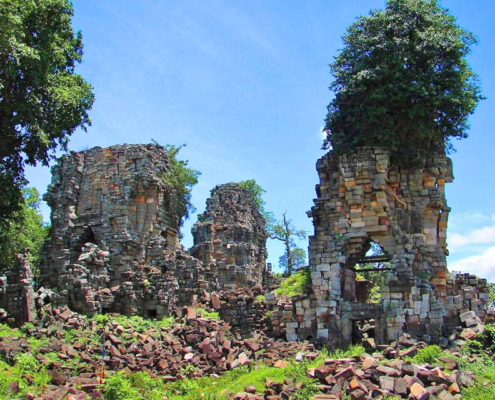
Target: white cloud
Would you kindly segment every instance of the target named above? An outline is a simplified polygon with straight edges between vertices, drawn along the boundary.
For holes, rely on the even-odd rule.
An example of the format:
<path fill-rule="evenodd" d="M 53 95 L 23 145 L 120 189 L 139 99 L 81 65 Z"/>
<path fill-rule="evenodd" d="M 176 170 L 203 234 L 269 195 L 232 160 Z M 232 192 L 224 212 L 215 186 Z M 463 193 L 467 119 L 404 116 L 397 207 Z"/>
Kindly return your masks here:
<path fill-rule="evenodd" d="M 325 139 L 326 137 L 326 133 L 324 129 L 324 127 L 320 127 L 320 135 L 322 139 Z"/>
<path fill-rule="evenodd" d="M 485 278 L 491 282 L 495 282 L 495 246 L 491 246 L 485 250 L 482 254 L 471 256 L 461 259 L 449 264 L 449 271 L 459 271 L 471 273 L 477 275 L 478 277 Z"/>
<path fill-rule="evenodd" d="M 495 216 L 492 215 L 491 218 L 492 226 L 486 226 L 476 229 L 470 231 L 464 234 L 458 233 L 450 233 L 448 239 L 449 249 L 454 250 L 459 248 L 463 246 L 469 245 L 490 244 L 495 243 Z M 489 216 L 482 219 L 487 222 L 490 220 Z M 478 220 L 482 220 L 479 217 Z"/>

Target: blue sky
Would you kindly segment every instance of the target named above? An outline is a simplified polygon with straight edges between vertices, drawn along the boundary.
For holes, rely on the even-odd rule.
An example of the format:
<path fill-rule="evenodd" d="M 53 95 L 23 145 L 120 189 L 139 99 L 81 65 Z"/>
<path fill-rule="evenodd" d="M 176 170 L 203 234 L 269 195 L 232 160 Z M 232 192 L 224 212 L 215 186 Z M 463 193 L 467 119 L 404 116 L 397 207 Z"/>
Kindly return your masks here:
<path fill-rule="evenodd" d="M 84 56 L 78 71 L 94 86 L 96 101 L 90 116 L 93 122 L 87 133 L 80 131 L 73 135 L 69 148 L 76 151 L 96 146 L 104 147 L 124 143 L 146 143 L 153 139 L 163 144 L 187 144 L 180 154 L 190 161 L 190 166 L 203 172 L 193 192 L 193 201 L 199 212 L 203 211 L 210 190 L 217 184 L 254 178 L 265 190 L 266 208 L 280 217 L 285 210 L 297 227 L 312 232 L 312 224 L 305 213 L 312 206 L 317 178 L 315 163 L 323 154 L 321 129 L 331 95 L 328 87 L 332 80 L 328 66 L 341 46 L 341 36 L 356 17 L 385 4 L 384 0 L 316 0 L 182 1 L 75 0 L 74 28 L 83 32 Z M 473 68 L 479 74 L 487 100 L 481 103 L 471 121 L 470 138 L 455 143 L 458 152 L 453 155 L 455 181 L 447 186 L 447 197 L 452 210 L 448 233 L 450 269 L 471 271 L 495 281 L 495 172 L 493 127 L 495 123 L 494 103 L 495 99 L 493 21 L 495 5 L 491 0 L 443 0 L 461 26 L 476 33 L 481 41 L 468 58 Z M 51 179 L 48 167 L 28 168 L 27 177 L 43 194 Z M 283 251 L 281 245 L 269 241 L 269 260 L 275 265 Z M 196 218 L 194 214 L 184 227 L 186 248 L 192 244 L 190 229 Z M 49 219 L 49 208 L 43 203 L 42 208 L 45 220 Z"/>

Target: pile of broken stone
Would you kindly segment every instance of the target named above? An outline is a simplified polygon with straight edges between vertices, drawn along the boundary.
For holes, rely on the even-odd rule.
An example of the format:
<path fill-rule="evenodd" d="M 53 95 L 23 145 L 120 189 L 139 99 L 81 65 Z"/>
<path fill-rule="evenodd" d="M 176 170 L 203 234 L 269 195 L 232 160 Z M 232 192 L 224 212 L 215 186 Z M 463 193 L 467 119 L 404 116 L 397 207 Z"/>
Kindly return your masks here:
<path fill-rule="evenodd" d="M 100 366 L 104 363 L 107 376 L 117 371 L 133 372 L 143 371 L 166 382 L 171 382 L 181 379 L 205 376 L 216 376 L 242 365 L 255 365 L 263 364 L 285 369 L 291 362 L 299 363 L 316 358 L 319 354 L 312 343 L 275 341 L 259 331 L 248 339 L 242 339 L 226 322 L 200 317 L 195 307 L 185 307 L 172 327 L 138 331 L 130 324 L 121 324 L 115 321 L 99 324 L 95 320 L 63 308 L 46 308 L 41 318 L 28 332 L 29 337 L 50 339 L 49 343 L 37 349 L 36 357 L 42 365 L 46 366 L 51 377 L 51 384 L 40 399 L 47 400 L 69 399 L 84 400 L 88 394 L 94 399 L 102 399 L 98 377 Z M 446 351 L 435 365 L 416 365 L 409 359 L 428 344 L 424 342 L 418 342 L 406 334 L 388 346 L 378 346 L 382 351 L 344 359 L 328 359 L 316 368 L 307 368 L 307 375 L 319 381 L 318 389 L 321 393 L 315 396 L 313 400 L 342 399 L 347 393 L 353 400 L 378 399 L 388 396 L 419 400 L 459 400 L 464 387 L 473 386 L 475 378 L 472 373 L 458 370 L 459 346 Z M 263 393 L 256 393 L 254 386 L 247 386 L 244 392 L 238 393 L 235 398 L 239 400 L 291 400 L 302 387 L 301 383 L 286 379 L 283 383 L 267 380 Z M 31 351 L 28 338 L 5 337 L 0 339 L 0 356 L 13 365 L 16 354 Z M 91 331 L 91 337 L 100 337 L 99 341 L 80 340 L 75 333 L 69 342 L 64 334 L 68 331 L 76 332 Z M 77 372 L 62 362 L 52 362 L 44 354 L 56 352 L 61 361 L 77 360 Z M 481 329 L 480 321 L 467 312 L 463 317 L 464 325 L 471 325 L 473 319 L 478 323 L 466 329 L 461 333 Z M 103 345 L 106 351 L 102 359 Z M 471 362 L 478 356 L 471 356 Z"/>
<path fill-rule="evenodd" d="M 306 343 L 276 341 L 261 333 L 255 333 L 251 338 L 243 340 L 240 335 L 232 331 L 229 324 L 222 321 L 199 317 L 194 307 L 187 307 L 183 310 L 184 318 L 177 318 L 177 323 L 169 328 L 151 329 L 144 332 L 136 331 L 131 324 L 124 326 L 114 321 L 102 325 L 63 306 L 63 308 L 47 309 L 38 323 L 27 332 L 29 337 L 34 337 L 39 339 L 50 338 L 50 343 L 37 349 L 36 357 L 42 365 L 46 365 L 51 376 L 53 385 L 42 399 L 55 399 L 62 398 L 68 388 L 79 388 L 88 393 L 97 392 L 99 387 L 97 377 L 103 362 L 107 375 L 122 370 L 129 372 L 144 371 L 155 377 L 161 377 L 166 383 L 185 378 L 196 378 L 207 375 L 218 375 L 242 365 L 254 364 L 260 362 L 271 366 L 282 360 L 294 358 L 296 354 L 302 351 L 314 351 L 313 345 Z M 14 365 L 16 354 L 31 351 L 28 338 L 2 337 L 0 341 L 0 357 Z M 77 360 L 78 377 L 71 377 L 75 372 L 61 362 L 51 362 L 44 354 L 56 352 L 61 360 Z M 64 333 L 69 331 L 81 333 L 90 331 L 93 337 L 100 337 L 99 341 L 79 340 L 76 333 L 68 344 Z M 105 357 L 101 357 L 105 346 Z M 187 368 L 192 364 L 194 368 Z"/>
<path fill-rule="evenodd" d="M 319 367 L 307 369 L 308 376 L 317 379 L 320 383 L 318 387 L 321 393 L 314 396 L 312 400 L 340 400 L 347 394 L 352 400 L 382 399 L 386 396 L 416 400 L 462 400 L 461 392 L 463 388 L 474 386 L 475 378 L 473 373 L 457 370 L 458 365 L 461 354 L 454 350 L 445 352 L 446 356 L 440 357 L 435 365 L 425 364 L 419 365 L 412 362 L 410 358 L 417 354 L 418 350 L 427 346 L 425 342 L 417 342 L 405 333 L 395 342 L 385 348 L 383 353 L 364 354 L 350 358 L 338 359 L 327 359 Z M 282 383 L 274 383 L 267 379 L 265 393 L 256 393 L 251 386 L 246 386 L 245 392 L 237 393 L 235 400 L 275 400 L 290 399 L 301 388 L 301 384 L 287 379 Z M 472 356 L 470 360 L 474 362 L 477 356 Z"/>

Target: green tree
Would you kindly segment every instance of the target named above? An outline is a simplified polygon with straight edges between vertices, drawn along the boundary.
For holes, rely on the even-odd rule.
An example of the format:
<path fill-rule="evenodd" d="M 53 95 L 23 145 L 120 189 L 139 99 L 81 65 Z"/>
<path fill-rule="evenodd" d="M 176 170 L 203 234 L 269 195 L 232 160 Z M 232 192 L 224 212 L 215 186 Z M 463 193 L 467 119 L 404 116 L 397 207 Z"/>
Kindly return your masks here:
<path fill-rule="evenodd" d="M 94 99 L 91 86 L 79 75 L 75 73 L 75 67 L 82 59 L 82 37 L 80 32 L 75 34 L 70 24 L 73 13 L 72 3 L 68 0 L 0 0 L 0 220 L 14 217 L 14 212 L 22 207 L 22 189 L 25 185 L 24 168 L 26 164 L 35 166 L 38 162 L 46 166 L 58 148 L 66 149 L 69 138 L 78 127 L 85 129 L 91 124 L 88 113 L 92 106 Z"/>
<path fill-rule="evenodd" d="M 294 269 L 305 264 L 306 259 L 306 255 L 305 251 L 297 246 L 294 240 L 295 237 L 302 239 L 306 238 L 306 231 L 297 229 L 289 218 L 288 220 L 285 211 L 282 221 L 276 221 L 271 212 L 267 217 L 267 229 L 269 238 L 281 241 L 284 244 L 285 250 L 284 254 L 279 259 L 279 264 L 284 270 L 285 276 L 291 276 Z"/>
<path fill-rule="evenodd" d="M 426 150 L 453 151 L 451 138 L 467 138 L 468 118 L 474 111 L 482 97 L 477 76 L 470 68 L 465 58 L 472 45 L 477 43 L 476 36 L 456 25 L 456 19 L 435 0 L 388 0 L 384 10 L 372 10 L 369 16 L 363 16 L 350 26 L 343 38 L 343 48 L 330 66 L 335 79 L 330 88 L 335 93 L 335 97 L 328 107 L 326 126 L 327 137 L 322 148 L 332 147 L 341 152 L 368 144 L 384 146 L 392 150 L 395 161 L 404 164 L 416 164 Z"/>
<path fill-rule="evenodd" d="M 23 201 L 21 205 L 21 209 L 15 213 L 16 215 L 6 223 L 0 225 L 0 273 L 12 269 L 15 263 L 15 254 L 22 253 L 24 249 L 28 249 L 29 260 L 32 267 L 36 270 L 39 259 L 41 248 L 49 233 L 49 227 L 44 227 L 42 216 L 39 210 L 39 192 L 34 188 L 27 188 L 23 190 Z"/>
<path fill-rule="evenodd" d="M 257 208 L 260 213 L 265 217 L 266 212 L 264 206 L 265 208 L 265 202 L 262 196 L 266 191 L 253 179 L 249 179 L 251 180 L 246 180 L 239 183 L 243 189 L 247 190 L 253 202 Z"/>
<path fill-rule="evenodd" d="M 169 157 L 169 169 L 164 176 L 164 180 L 169 190 L 169 207 L 176 219 L 178 227 L 183 226 L 183 221 L 188 219 L 191 213 L 196 210 L 192 203 L 192 187 L 198 183 L 198 178 L 202 173 L 189 167 L 187 160 L 179 160 L 177 156 L 179 152 L 186 145 L 184 144 L 178 147 L 171 145 L 163 146 Z M 156 144 L 158 145 L 157 141 L 151 140 Z"/>

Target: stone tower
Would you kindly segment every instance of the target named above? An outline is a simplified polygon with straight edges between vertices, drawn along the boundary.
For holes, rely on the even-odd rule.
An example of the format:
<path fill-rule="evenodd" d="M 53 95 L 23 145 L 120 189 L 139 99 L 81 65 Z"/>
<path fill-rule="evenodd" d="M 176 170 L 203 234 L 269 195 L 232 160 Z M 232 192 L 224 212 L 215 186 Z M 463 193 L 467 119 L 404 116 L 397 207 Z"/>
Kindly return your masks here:
<path fill-rule="evenodd" d="M 190 253 L 197 258 L 217 276 L 220 286 L 225 290 L 234 290 L 240 287 L 251 287 L 261 285 L 265 267 L 267 234 L 265 228 L 265 221 L 250 197 L 248 191 L 242 188 L 240 184 L 234 183 L 228 183 L 215 187 L 211 192 L 211 196 L 208 200 L 205 212 L 198 216 L 198 221 L 194 226 L 192 230 L 194 245 Z"/>
<path fill-rule="evenodd" d="M 51 240 L 45 248 L 44 264 L 41 272 L 41 284 L 58 292 L 59 303 L 69 305 L 73 310 L 90 314 L 107 311 L 154 316 L 168 315 L 172 307 L 189 301 L 193 292 L 199 288 L 204 289 L 209 285 L 204 280 L 214 281 L 203 268 L 200 262 L 192 258 L 178 244 L 178 233 L 181 216 L 172 209 L 171 189 L 165 183 L 164 176 L 169 170 L 169 160 L 166 150 L 159 145 L 122 145 L 103 149 L 97 147 L 90 150 L 63 156 L 52 169 L 52 182 L 44 198 L 51 207 L 52 234 Z"/>

